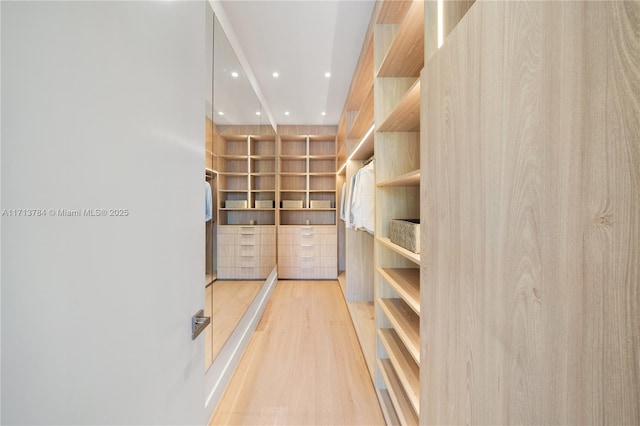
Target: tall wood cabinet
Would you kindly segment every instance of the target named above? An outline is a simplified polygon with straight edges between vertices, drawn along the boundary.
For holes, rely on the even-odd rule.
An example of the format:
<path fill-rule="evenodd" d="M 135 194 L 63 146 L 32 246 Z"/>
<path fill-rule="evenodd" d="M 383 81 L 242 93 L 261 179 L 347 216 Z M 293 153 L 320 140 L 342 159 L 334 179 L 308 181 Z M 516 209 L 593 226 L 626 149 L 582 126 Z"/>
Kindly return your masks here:
<path fill-rule="evenodd" d="M 410 2 L 384 2 L 374 29 L 374 100 L 376 169 L 375 294 L 377 341 L 376 345 L 377 367 L 375 383 L 388 423 L 417 424 L 420 416 L 420 280 L 420 256 L 392 242 L 390 238 L 390 220 L 395 219 L 419 219 L 421 207 L 420 198 L 420 74 L 424 61 L 424 1 L 418 0 Z"/>
<path fill-rule="evenodd" d="M 311 129 L 297 129 L 293 131 L 307 130 L 312 132 L 302 134 L 289 132 L 286 125 L 279 129 L 279 175 L 278 192 L 279 214 L 278 237 L 278 272 L 281 279 L 337 279 L 337 206 L 336 175 L 336 141 L 335 126 L 315 126 Z"/>
<path fill-rule="evenodd" d="M 217 142 L 219 175 L 218 192 L 218 234 L 217 239 L 218 279 L 265 279 L 276 264 L 276 171 L 276 135 L 268 126 L 229 126 L 220 128 Z"/>

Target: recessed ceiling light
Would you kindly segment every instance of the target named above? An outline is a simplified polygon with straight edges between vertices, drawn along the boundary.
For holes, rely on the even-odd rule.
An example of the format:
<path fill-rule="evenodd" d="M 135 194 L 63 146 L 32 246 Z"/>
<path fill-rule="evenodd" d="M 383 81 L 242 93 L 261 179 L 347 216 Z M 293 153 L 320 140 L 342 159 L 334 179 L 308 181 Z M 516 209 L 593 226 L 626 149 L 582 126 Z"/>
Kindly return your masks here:
<path fill-rule="evenodd" d="M 326 112 L 322 112 L 321 115 L 324 116 L 326 115 Z"/>
<path fill-rule="evenodd" d="M 324 76 L 327 78 L 329 78 L 331 75 L 331 73 L 329 72 L 325 72 Z"/>
<path fill-rule="evenodd" d="M 237 73 L 239 72 L 235 72 L 235 71 L 231 73 L 231 76 L 235 78 L 237 78 L 239 74 Z"/>
<path fill-rule="evenodd" d="M 278 78 L 279 77 L 279 73 L 277 72 L 273 72 L 272 75 L 274 78 Z"/>
<path fill-rule="evenodd" d="M 260 116 L 258 115 L 261 115 L 261 113 L 262 112 L 258 111 L 257 110 L 256 115 Z"/>
<path fill-rule="evenodd" d="M 285 111 L 284 113 L 287 117 L 288 115 L 289 117 L 290 113 L 289 111 Z"/>
<path fill-rule="evenodd" d="M 220 111 L 219 110 L 218 115 L 223 116 L 224 114 L 224 112 Z"/>

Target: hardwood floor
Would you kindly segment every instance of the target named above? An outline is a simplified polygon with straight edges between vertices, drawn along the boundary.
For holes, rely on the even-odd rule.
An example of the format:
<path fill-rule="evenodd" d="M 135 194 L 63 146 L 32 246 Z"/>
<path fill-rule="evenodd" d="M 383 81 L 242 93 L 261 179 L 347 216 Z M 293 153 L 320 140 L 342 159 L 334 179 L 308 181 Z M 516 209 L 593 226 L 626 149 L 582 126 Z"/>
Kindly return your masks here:
<path fill-rule="evenodd" d="M 337 281 L 279 281 L 253 337 L 209 425 L 321 425 L 384 425 L 384 419 L 345 303 Z"/>
<path fill-rule="evenodd" d="M 205 369 L 209 367 L 227 340 L 263 285 L 264 281 L 215 281 L 212 285 L 208 286 L 205 293 L 206 301 L 205 312 L 212 316 L 212 325 L 205 330 Z"/>

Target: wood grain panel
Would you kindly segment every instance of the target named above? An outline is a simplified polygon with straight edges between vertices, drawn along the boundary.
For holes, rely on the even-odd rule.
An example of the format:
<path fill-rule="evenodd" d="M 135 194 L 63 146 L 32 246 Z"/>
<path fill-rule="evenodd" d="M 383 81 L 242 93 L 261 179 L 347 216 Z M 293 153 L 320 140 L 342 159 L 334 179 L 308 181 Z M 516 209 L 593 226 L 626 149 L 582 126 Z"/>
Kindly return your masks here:
<path fill-rule="evenodd" d="M 240 363 L 210 423 L 216 425 L 234 424 L 239 425 L 381 425 L 384 420 L 343 298 L 337 282 L 279 281 Z"/>
<path fill-rule="evenodd" d="M 376 69 L 377 77 L 418 77 L 423 66 L 424 62 L 424 0 L 414 0 L 411 4 L 407 12 L 405 17 L 399 27 L 389 48 L 381 62 L 375 62 L 380 65 Z"/>
<path fill-rule="evenodd" d="M 382 1 L 376 22 L 379 24 L 400 24 L 405 17 L 413 1 L 406 1 L 402 0 L 392 1 Z"/>
<path fill-rule="evenodd" d="M 422 315 L 421 424 L 638 424 L 640 415 L 640 141 L 640 2 L 479 2 L 474 5 L 428 63 L 422 77 L 422 211 L 423 236 L 421 308 Z"/>

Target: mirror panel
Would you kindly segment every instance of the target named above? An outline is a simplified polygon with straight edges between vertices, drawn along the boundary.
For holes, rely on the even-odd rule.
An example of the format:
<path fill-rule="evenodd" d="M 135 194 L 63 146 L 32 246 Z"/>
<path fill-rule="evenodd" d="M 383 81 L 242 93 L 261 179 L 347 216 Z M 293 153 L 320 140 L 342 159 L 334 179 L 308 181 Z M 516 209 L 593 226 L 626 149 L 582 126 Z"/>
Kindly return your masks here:
<path fill-rule="evenodd" d="M 224 173 L 228 160 L 219 155 L 224 152 L 224 135 L 239 134 L 260 134 L 263 129 L 270 134 L 274 134 L 273 126 L 268 121 L 259 100 L 224 31 L 209 4 L 207 4 L 207 44 L 206 59 L 208 68 L 207 77 L 206 118 L 206 180 L 212 190 L 212 220 L 208 221 L 206 227 L 206 241 L 205 292 L 206 302 L 205 315 L 211 314 L 212 322 L 206 331 L 205 340 L 206 349 L 205 370 L 209 368 L 253 300 L 264 284 L 264 280 L 256 281 L 225 281 L 217 280 L 218 263 L 226 260 L 217 256 L 218 225 L 228 224 L 226 213 L 219 210 L 229 195 L 225 193 L 218 193 L 220 180 L 225 178 Z"/>

